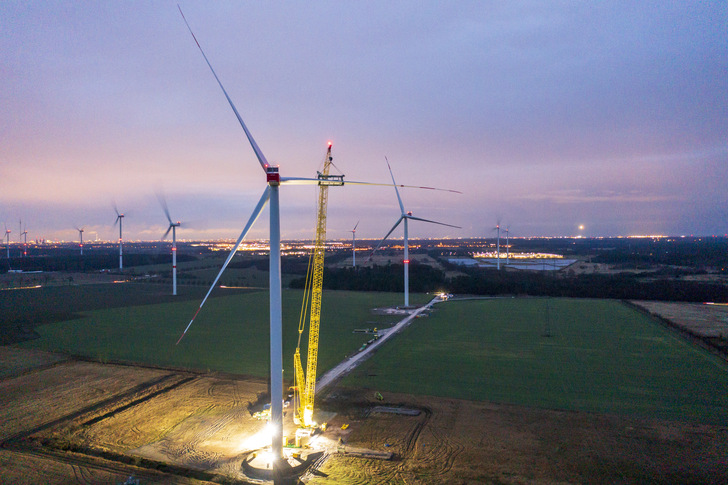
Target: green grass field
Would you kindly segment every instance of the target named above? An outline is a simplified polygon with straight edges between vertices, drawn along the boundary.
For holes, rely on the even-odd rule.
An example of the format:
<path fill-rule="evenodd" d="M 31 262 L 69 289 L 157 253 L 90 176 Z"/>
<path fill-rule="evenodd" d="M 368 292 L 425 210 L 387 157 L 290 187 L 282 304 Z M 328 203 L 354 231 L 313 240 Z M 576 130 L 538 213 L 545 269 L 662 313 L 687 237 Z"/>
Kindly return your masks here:
<path fill-rule="evenodd" d="M 91 310 L 83 313 L 81 318 L 36 327 L 41 338 L 19 344 L 24 347 L 64 352 L 103 360 L 116 360 L 226 372 L 264 377 L 269 374 L 269 315 L 267 290 L 210 298 L 180 345 L 174 345 L 199 304 L 199 299 L 176 302 Z M 369 311 L 374 307 L 400 304 L 402 295 L 392 293 L 324 292 L 322 310 L 318 367 L 320 374 L 360 347 L 371 335 L 351 332 L 356 328 L 381 327 L 398 319 L 374 315 Z M 284 364 L 286 379 L 292 378 L 292 358 L 298 336 L 297 332 L 302 294 L 302 290 L 283 290 Z M 430 300 L 428 295 L 413 295 L 413 301 L 423 303 Z M 301 348 L 305 358 L 308 336 L 305 332 Z"/>
<path fill-rule="evenodd" d="M 431 317 L 420 319 L 344 380 L 345 385 L 387 391 L 519 404 L 550 408 L 639 415 L 725 424 L 728 420 L 728 365 L 716 357 L 679 338 L 653 320 L 615 301 L 555 299 L 496 299 L 440 303 Z M 544 336 L 548 316 L 551 337 Z"/>

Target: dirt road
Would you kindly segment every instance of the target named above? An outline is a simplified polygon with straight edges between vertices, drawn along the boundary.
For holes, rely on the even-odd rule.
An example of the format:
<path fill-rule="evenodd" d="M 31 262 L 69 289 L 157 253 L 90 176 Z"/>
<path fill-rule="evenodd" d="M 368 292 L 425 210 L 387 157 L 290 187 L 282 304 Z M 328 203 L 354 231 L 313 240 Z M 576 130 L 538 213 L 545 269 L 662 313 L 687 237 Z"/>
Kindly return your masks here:
<path fill-rule="evenodd" d="M 317 393 L 329 386 L 338 379 L 352 370 L 371 355 L 374 351 L 388 340 L 412 323 L 415 318 L 423 312 L 430 309 L 436 303 L 441 301 L 439 297 L 435 297 L 427 304 L 411 311 L 406 317 L 384 333 L 381 337 L 370 344 L 363 350 L 349 357 L 323 375 L 316 383 L 316 391 Z"/>

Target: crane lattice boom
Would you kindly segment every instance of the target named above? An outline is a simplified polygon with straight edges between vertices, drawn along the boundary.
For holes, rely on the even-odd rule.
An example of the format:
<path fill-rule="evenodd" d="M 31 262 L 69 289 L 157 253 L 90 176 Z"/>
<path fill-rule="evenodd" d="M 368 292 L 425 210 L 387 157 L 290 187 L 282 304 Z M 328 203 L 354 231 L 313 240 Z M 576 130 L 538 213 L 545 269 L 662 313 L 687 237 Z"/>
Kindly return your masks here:
<path fill-rule="evenodd" d="M 297 423 L 307 427 L 315 425 L 312 418 L 313 414 L 318 350 L 325 248 L 328 193 L 328 187 L 334 185 L 343 185 L 343 175 L 328 175 L 332 164 L 331 143 L 329 144 L 322 172 L 318 172 L 319 190 L 317 220 L 314 244 L 310 257 L 298 331 L 299 335 L 297 347 L 294 356 L 294 419 Z M 307 313 L 309 322 L 308 349 L 305 376 L 303 370 L 300 354 L 300 344 L 306 321 Z"/>

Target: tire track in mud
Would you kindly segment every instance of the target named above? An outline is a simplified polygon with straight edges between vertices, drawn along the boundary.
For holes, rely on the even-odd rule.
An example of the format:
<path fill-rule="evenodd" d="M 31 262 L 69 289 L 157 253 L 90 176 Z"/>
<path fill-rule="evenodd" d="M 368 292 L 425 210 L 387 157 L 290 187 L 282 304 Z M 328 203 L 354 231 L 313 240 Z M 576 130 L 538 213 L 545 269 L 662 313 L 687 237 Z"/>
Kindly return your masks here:
<path fill-rule="evenodd" d="M 446 435 L 433 426 L 428 429 L 434 439 L 436 444 L 431 447 L 432 451 L 423 457 L 422 463 L 429 464 L 428 469 L 432 470 L 434 475 L 445 475 L 451 470 L 458 455 L 464 451 L 465 446 L 446 437 Z"/>
<path fill-rule="evenodd" d="M 90 426 L 124 411 L 155 397 L 168 392 L 199 378 L 190 376 L 183 378 L 176 382 L 158 389 L 133 400 L 128 403 L 115 408 L 99 416 L 93 418 L 82 423 L 82 426 Z M 133 390 L 127 393 L 125 397 L 130 397 L 140 392 L 148 390 L 158 384 L 162 384 L 165 381 L 173 379 L 178 376 L 170 374 L 157 379 L 158 382 L 147 385 L 141 390 Z M 118 396 L 112 400 L 116 402 L 120 400 Z"/>
<path fill-rule="evenodd" d="M 142 393 L 155 386 L 163 385 L 165 382 L 179 376 L 175 374 L 168 374 L 141 383 L 128 390 L 100 401 L 69 414 L 34 427 L 11 436 L 0 442 L 0 447 L 4 448 L 13 443 L 17 442 L 46 430 L 77 419 L 95 414 L 113 406 L 123 400 L 131 398 Z M 81 424 L 84 426 L 92 424 L 108 417 L 116 413 L 123 408 L 131 407 L 132 403 L 137 404 L 163 392 L 167 391 L 171 388 L 178 386 L 185 382 L 179 382 L 177 383 L 160 389 L 151 394 L 144 395 L 143 398 L 135 399 L 130 403 L 121 407 L 116 407 L 110 411 L 87 421 Z M 188 382 L 197 377 L 188 377 L 181 380 Z"/>
<path fill-rule="evenodd" d="M 420 419 L 418 423 L 414 427 L 404 440 L 405 444 L 402 455 L 403 459 L 406 459 L 409 454 L 413 451 L 417 443 L 417 441 L 421 433 L 432 417 L 432 410 L 425 407 L 418 407 L 418 409 L 424 413 L 424 418 Z"/>
<path fill-rule="evenodd" d="M 185 469 L 175 469 L 171 466 L 164 469 L 154 469 L 153 467 L 135 466 L 124 462 L 98 456 L 78 453 L 68 453 L 51 449 L 18 448 L 10 450 L 13 453 L 53 461 L 69 467 L 77 483 L 85 485 L 101 484 L 108 485 L 110 481 L 101 472 L 119 477 L 111 483 L 121 483 L 132 474 L 143 483 L 191 483 L 190 478 L 201 484 L 212 483 L 209 480 L 215 477 L 209 474 L 191 472 L 185 473 Z M 250 482 L 239 481 L 235 483 L 245 484 Z"/>
<path fill-rule="evenodd" d="M 404 476 L 410 473 L 409 469 L 417 448 L 419 438 L 429 423 L 432 417 L 432 411 L 430 408 L 421 406 L 413 406 L 404 404 L 403 407 L 412 408 L 422 411 L 422 415 L 407 433 L 403 439 L 399 440 L 401 444 L 402 448 L 401 454 L 395 455 L 395 461 L 366 460 L 366 466 L 361 468 L 365 469 L 370 476 L 365 478 L 351 476 L 352 480 L 362 480 L 352 483 L 405 483 Z"/>
<path fill-rule="evenodd" d="M 211 404 L 199 410 L 196 414 L 199 421 L 196 426 L 197 430 L 190 438 L 186 439 L 183 446 L 173 448 L 165 448 L 165 451 L 173 455 L 179 460 L 184 461 L 189 466 L 202 469 L 212 469 L 223 465 L 226 458 L 220 453 L 201 450 L 201 445 L 223 431 L 241 417 L 245 417 L 248 413 L 246 405 L 240 404 L 243 402 L 238 381 L 223 381 L 213 380 L 206 391 L 207 396 L 217 401 L 222 401 L 217 404 Z M 217 413 L 220 408 L 227 408 L 216 416 L 211 414 Z"/>

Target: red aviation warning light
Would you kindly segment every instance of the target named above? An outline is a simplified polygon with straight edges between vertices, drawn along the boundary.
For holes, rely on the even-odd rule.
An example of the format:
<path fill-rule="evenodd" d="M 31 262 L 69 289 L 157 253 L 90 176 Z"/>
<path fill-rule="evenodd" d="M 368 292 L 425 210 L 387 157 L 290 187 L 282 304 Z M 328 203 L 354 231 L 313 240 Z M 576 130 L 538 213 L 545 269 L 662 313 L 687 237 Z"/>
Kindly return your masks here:
<path fill-rule="evenodd" d="M 409 264 L 410 262 L 410 260 L 408 259 L 404 260 L 403 261 L 404 264 Z"/>

